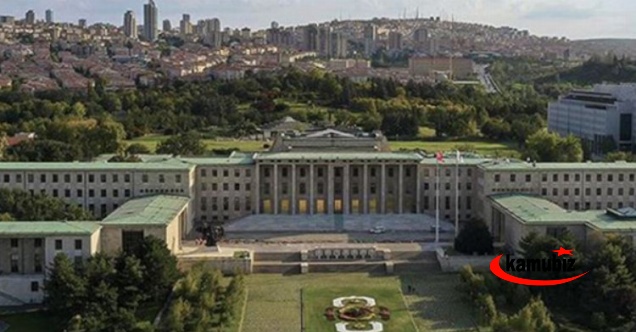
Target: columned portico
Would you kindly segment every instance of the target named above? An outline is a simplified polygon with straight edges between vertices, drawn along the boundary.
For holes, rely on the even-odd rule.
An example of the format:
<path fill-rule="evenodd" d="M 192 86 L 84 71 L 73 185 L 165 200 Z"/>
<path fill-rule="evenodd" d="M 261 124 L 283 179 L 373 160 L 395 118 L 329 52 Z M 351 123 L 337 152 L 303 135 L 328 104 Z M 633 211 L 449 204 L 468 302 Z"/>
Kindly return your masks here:
<path fill-rule="evenodd" d="M 351 214 L 350 209 L 351 197 L 350 193 L 351 189 L 350 184 L 350 165 L 345 164 L 343 167 L 343 213 L 346 214 Z"/>
<path fill-rule="evenodd" d="M 369 211 L 369 204 L 368 200 L 369 186 L 369 168 L 367 163 L 366 162 L 363 166 L 363 213 L 368 215 Z"/>
<path fill-rule="evenodd" d="M 279 190 L 278 179 L 278 174 L 279 170 L 278 168 L 278 164 L 274 164 L 273 169 L 273 198 L 274 214 L 278 214 L 279 212 L 279 203 L 280 205 L 278 191 Z"/>
<path fill-rule="evenodd" d="M 334 214 L 334 165 L 330 163 L 329 163 L 327 167 L 327 201 L 327 208 L 328 206 L 327 213 L 330 214 Z"/>
<path fill-rule="evenodd" d="M 386 164 L 382 162 L 381 167 L 381 178 L 380 199 L 380 208 L 379 210 L 381 214 L 385 214 L 386 212 L 386 192 L 387 188 L 386 181 Z"/>
<path fill-rule="evenodd" d="M 296 179 L 297 175 L 296 170 L 296 165 L 295 163 L 291 165 L 291 180 L 292 178 L 291 187 L 291 213 L 292 215 L 297 214 L 297 196 Z"/>
<path fill-rule="evenodd" d="M 418 214 L 422 212 L 421 205 L 421 192 L 422 188 L 421 185 L 421 181 L 420 168 L 416 167 L 415 171 L 416 175 L 416 187 L 415 185 L 416 191 L 416 208 L 415 212 Z"/>
<path fill-rule="evenodd" d="M 404 176 L 404 165 L 400 163 L 399 167 L 398 176 L 399 176 L 398 183 L 398 213 L 401 214 L 403 213 L 404 193 L 404 182 L 403 184 Z"/>
<path fill-rule="evenodd" d="M 309 206 L 310 214 L 314 215 L 315 211 L 315 197 L 314 195 L 315 185 L 314 176 L 315 178 L 314 171 L 314 167 L 315 168 L 313 163 L 312 162 L 309 166 Z"/>

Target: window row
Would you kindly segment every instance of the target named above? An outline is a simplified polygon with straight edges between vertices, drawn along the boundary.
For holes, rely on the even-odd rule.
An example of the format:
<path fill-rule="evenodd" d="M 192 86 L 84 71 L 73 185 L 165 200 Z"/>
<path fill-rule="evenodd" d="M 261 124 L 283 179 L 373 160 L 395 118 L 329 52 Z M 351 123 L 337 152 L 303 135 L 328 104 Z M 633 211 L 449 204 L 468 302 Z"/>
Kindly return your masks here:
<path fill-rule="evenodd" d="M 585 174 L 585 182 L 591 182 L 593 178 L 597 182 L 613 182 L 615 178 L 619 182 L 623 182 L 627 177 L 630 182 L 634 182 L 636 178 L 636 174 L 629 174 L 626 178 L 625 174 L 606 174 L 604 177 L 603 174 L 597 174 L 593 177 L 592 174 Z M 548 182 L 549 180 L 552 182 L 558 182 L 561 180 L 564 182 L 568 182 L 572 180 L 575 182 L 581 181 L 581 174 L 552 174 L 551 176 L 547 174 L 541 174 L 541 182 Z M 509 174 L 509 182 L 516 182 L 524 178 L 526 183 L 532 182 L 532 174 L 526 174 L 522 176 L 518 176 L 517 174 Z M 494 181 L 497 183 L 501 181 L 501 174 L 494 174 Z"/>
<path fill-rule="evenodd" d="M 220 203 L 217 197 L 213 197 L 210 201 L 210 211 L 220 211 L 218 210 L 226 211 L 230 211 L 230 209 L 237 212 L 245 210 L 246 211 L 251 211 L 252 207 L 251 197 L 246 197 L 243 201 L 239 198 L 235 198 L 232 202 L 226 196 Z M 208 199 L 203 197 L 200 200 L 200 211 L 208 211 Z"/>
<path fill-rule="evenodd" d="M 593 192 L 595 194 L 593 195 L 600 196 L 604 195 L 609 196 L 613 196 L 615 193 L 619 196 L 623 196 L 627 192 L 632 197 L 635 193 L 635 188 L 630 188 L 625 192 L 624 188 L 608 188 L 604 191 L 600 188 L 596 188 L 594 191 L 590 188 L 585 188 L 585 196 L 591 196 Z M 572 190 L 565 188 L 561 189 L 564 196 L 568 196 L 572 193 L 576 196 L 580 196 L 581 192 L 580 188 L 576 188 Z M 559 196 L 559 188 L 553 188 L 551 192 L 553 196 Z M 548 190 L 544 187 L 541 192 L 543 196 L 548 196 Z"/>
<path fill-rule="evenodd" d="M 424 210 L 436 209 L 436 199 L 433 197 L 423 197 Z M 447 210 L 456 209 L 450 196 L 443 196 L 443 208 Z M 472 210 L 472 199 L 470 196 L 465 198 L 465 206 L 464 206 L 466 210 Z M 462 209 L 463 203 L 461 198 L 457 203 L 457 208 Z M 442 199 L 442 197 L 439 198 Z"/>
<path fill-rule="evenodd" d="M 391 178 L 398 177 L 399 169 L 392 167 L 386 167 L 386 177 Z M 360 167 L 351 168 L 350 176 L 353 178 L 359 178 L 363 176 L 363 171 Z M 371 178 L 376 177 L 382 171 L 380 167 L 375 166 L 373 167 L 369 167 L 369 174 Z M 318 178 L 324 178 L 327 172 L 326 168 L 322 167 L 320 168 L 315 168 L 315 176 Z M 300 167 L 297 170 L 299 178 L 306 178 L 310 172 L 306 167 Z M 290 177 L 290 167 L 280 167 L 280 174 L 282 178 L 286 178 Z M 334 177 L 339 178 L 344 176 L 344 168 L 340 167 L 334 167 Z M 263 168 L 263 176 L 266 178 L 271 178 L 273 169 L 268 168 Z M 404 172 L 405 177 L 411 177 L 413 172 L 411 168 L 405 167 Z"/>
<path fill-rule="evenodd" d="M 27 183 L 34 183 L 36 178 L 38 178 L 40 183 L 46 183 L 50 181 L 52 183 L 72 183 L 72 178 L 71 174 L 65 174 L 61 176 L 58 174 L 40 174 L 37 176 L 34 174 L 27 174 Z M 112 174 L 109 176 L 106 174 L 101 174 L 98 176 L 94 174 L 88 174 L 88 183 L 95 183 L 98 178 L 100 183 L 118 183 L 121 181 L 124 183 L 131 183 L 131 174 L 123 174 L 123 177 L 118 174 Z M 75 174 L 75 183 L 83 183 L 84 179 L 83 174 Z M 11 183 L 11 174 L 5 174 L 1 177 L 4 183 Z M 178 183 L 182 182 L 182 174 L 174 174 L 174 182 Z M 166 180 L 166 175 L 162 174 L 158 174 L 158 182 L 163 184 Z M 15 174 L 15 183 L 21 183 L 23 180 L 22 174 Z M 149 174 L 142 174 L 142 183 L 149 183 Z"/>
<path fill-rule="evenodd" d="M 205 183 L 201 183 L 201 191 L 207 191 L 209 190 L 214 191 L 218 191 L 219 189 L 219 184 L 215 183 L 209 184 Z M 230 189 L 230 184 L 228 183 L 222 183 L 221 185 L 222 191 L 229 191 Z M 234 191 L 240 191 L 241 189 L 241 184 L 239 183 L 233 183 L 232 187 Z M 250 191 L 251 189 L 251 183 L 247 183 L 243 185 L 245 191 Z"/>
<path fill-rule="evenodd" d="M 424 190 L 426 191 L 430 189 L 431 187 L 436 189 L 437 187 L 435 182 L 431 185 L 425 181 L 424 186 Z M 454 183 L 452 184 L 449 182 L 445 183 L 444 184 L 444 189 L 448 191 L 451 190 L 454 185 Z M 464 184 L 464 188 L 468 191 L 472 190 L 472 182 L 468 182 Z M 458 190 L 462 190 L 462 183 L 457 183 L 457 188 Z"/>
<path fill-rule="evenodd" d="M 226 178 L 230 176 L 230 171 L 226 169 L 221 172 L 218 171 L 220 170 L 213 169 L 210 173 L 211 173 L 211 177 L 218 177 L 220 173 L 221 175 L 222 173 L 222 177 Z M 208 170 L 204 168 L 201 168 L 200 173 L 201 177 L 207 177 L 208 175 Z M 241 177 L 241 170 L 236 168 L 233 172 L 234 177 L 239 178 Z M 251 177 L 251 169 L 245 169 L 244 171 L 245 177 Z"/>

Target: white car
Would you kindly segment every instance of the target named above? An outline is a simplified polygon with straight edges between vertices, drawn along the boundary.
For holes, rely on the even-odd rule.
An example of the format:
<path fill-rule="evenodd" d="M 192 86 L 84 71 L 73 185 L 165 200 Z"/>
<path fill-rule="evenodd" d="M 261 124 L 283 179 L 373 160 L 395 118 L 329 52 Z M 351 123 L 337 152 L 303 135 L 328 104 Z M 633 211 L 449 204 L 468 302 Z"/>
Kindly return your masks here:
<path fill-rule="evenodd" d="M 381 234 L 386 232 L 386 228 L 382 226 L 375 226 L 369 230 L 370 233 L 375 234 Z"/>

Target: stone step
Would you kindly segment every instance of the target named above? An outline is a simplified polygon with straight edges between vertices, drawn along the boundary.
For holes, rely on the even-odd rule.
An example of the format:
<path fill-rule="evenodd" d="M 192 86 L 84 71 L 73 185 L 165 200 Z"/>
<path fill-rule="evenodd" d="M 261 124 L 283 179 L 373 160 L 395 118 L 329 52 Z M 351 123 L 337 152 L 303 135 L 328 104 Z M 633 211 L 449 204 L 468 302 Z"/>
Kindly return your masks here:
<path fill-rule="evenodd" d="M 335 261 L 329 262 L 323 261 L 313 262 L 307 262 L 309 273 L 384 273 L 386 270 L 386 265 L 384 261 L 355 261 L 341 262 Z M 296 274 L 300 273 L 300 262 L 265 261 L 253 262 L 253 273 L 269 273 Z M 440 268 L 436 261 L 426 260 L 415 261 L 405 260 L 393 261 L 395 273 L 416 273 L 439 272 Z"/>

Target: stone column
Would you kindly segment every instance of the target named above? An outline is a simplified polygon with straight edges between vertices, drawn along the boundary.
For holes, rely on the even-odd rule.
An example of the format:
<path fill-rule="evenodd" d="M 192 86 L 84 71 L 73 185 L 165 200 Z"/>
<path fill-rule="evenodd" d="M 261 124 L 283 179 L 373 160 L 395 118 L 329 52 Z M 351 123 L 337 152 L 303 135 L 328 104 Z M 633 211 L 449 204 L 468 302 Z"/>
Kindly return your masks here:
<path fill-rule="evenodd" d="M 350 166 L 349 164 L 345 164 L 343 168 L 343 214 L 350 214 L 350 199 L 351 198 L 350 191 Z"/>
<path fill-rule="evenodd" d="M 292 178 L 291 185 L 291 210 L 292 208 L 291 214 L 294 215 L 297 213 L 296 207 L 297 203 L 296 186 L 296 164 L 292 164 L 291 169 L 291 174 Z"/>
<path fill-rule="evenodd" d="M 362 205 L 363 203 L 362 212 L 364 214 L 368 214 L 369 212 L 369 202 L 368 204 L 369 196 L 368 194 L 369 190 L 369 182 L 368 169 L 368 165 L 366 162 L 363 166 L 363 200 Z"/>
<path fill-rule="evenodd" d="M 381 204 L 380 209 L 380 213 L 385 215 L 386 211 L 386 192 L 387 188 L 386 183 L 386 164 L 382 162 L 381 167 L 381 187 L 380 192 L 381 196 L 380 203 Z"/>
<path fill-rule="evenodd" d="M 404 188 L 404 182 L 403 184 L 404 176 L 404 165 L 400 163 L 399 168 L 398 177 L 398 213 L 401 214 L 403 213 L 403 208 Z"/>
<path fill-rule="evenodd" d="M 327 213 L 329 214 L 333 214 L 334 212 L 334 165 L 332 164 L 328 164 L 327 181 Z"/>
<path fill-rule="evenodd" d="M 421 180 L 420 171 L 420 166 L 419 163 L 416 167 L 416 212 L 417 214 L 421 213 L 421 191 L 422 187 L 420 182 Z"/>
<path fill-rule="evenodd" d="M 315 212 L 315 205 L 314 188 L 315 184 L 314 177 L 314 164 L 310 164 L 309 167 L 310 167 L 309 174 L 309 212 L 312 216 Z"/>
<path fill-rule="evenodd" d="M 274 214 L 277 215 L 279 210 L 278 187 L 279 186 L 278 181 L 278 164 L 274 164 L 273 169 L 273 198 Z"/>
<path fill-rule="evenodd" d="M 261 191 L 260 184 L 260 166 L 257 162 L 255 169 L 255 172 L 254 177 L 255 175 L 254 184 L 255 193 L 254 198 L 254 208 L 255 214 L 260 214 L 260 189 Z"/>

